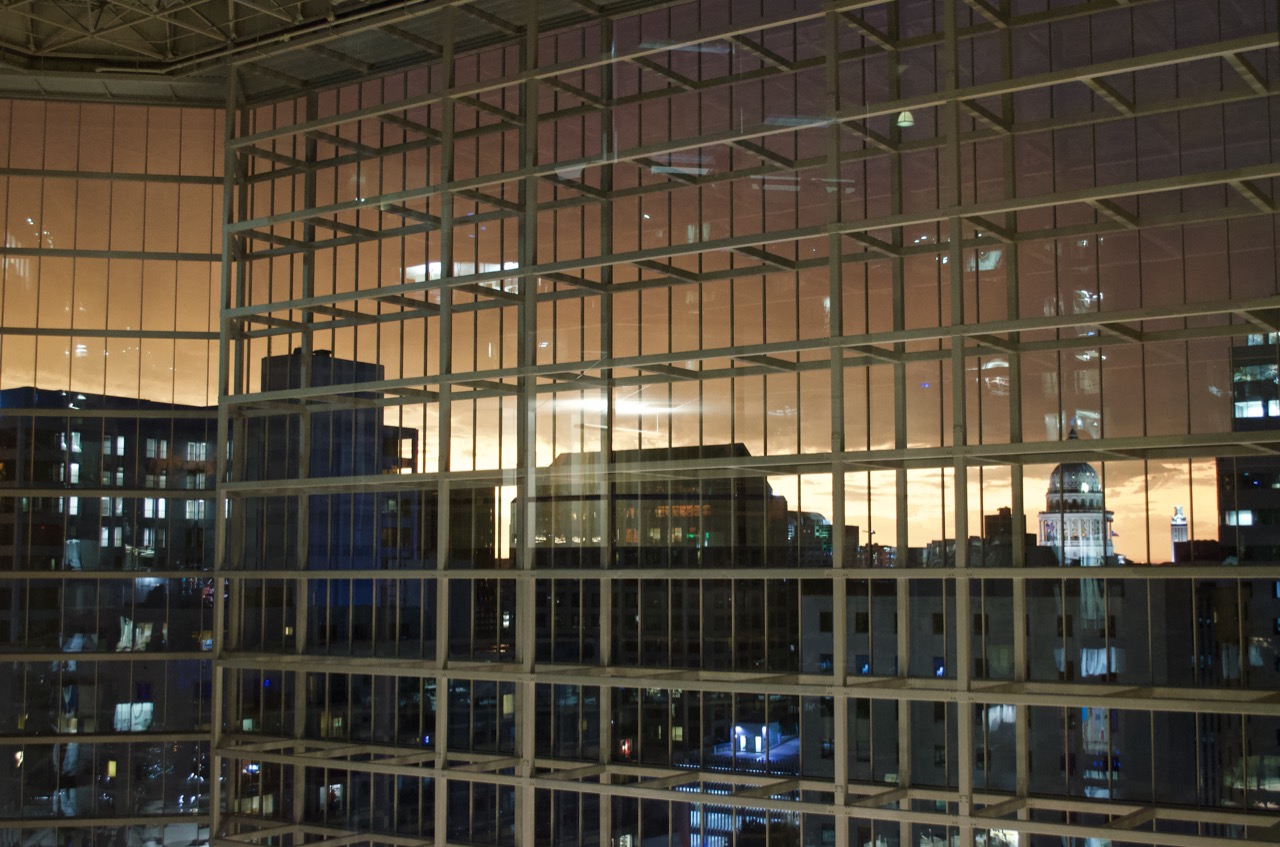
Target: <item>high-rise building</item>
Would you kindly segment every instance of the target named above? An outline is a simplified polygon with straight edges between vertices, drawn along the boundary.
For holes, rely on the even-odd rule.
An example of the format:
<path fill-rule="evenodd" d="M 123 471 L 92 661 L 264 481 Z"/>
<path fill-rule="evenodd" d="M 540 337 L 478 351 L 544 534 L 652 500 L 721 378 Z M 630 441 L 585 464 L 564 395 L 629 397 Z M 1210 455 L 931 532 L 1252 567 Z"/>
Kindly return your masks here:
<path fill-rule="evenodd" d="M 1280 503 L 1280 380 L 1280 19 L 1274 0 L 187 0 L 177 3 L 23 1 L 0 5 L 0 603 L 7 638 L 0 724 L 0 841 L 16 847 L 365 847 L 622 847 L 826 844 L 842 847 L 1211 845 L 1267 842 L 1280 809 Z M 1185 506 L 1186 541 L 1165 537 L 1172 503 Z"/>
<path fill-rule="evenodd" d="M 305 511 L 287 497 L 246 498 L 242 512 L 233 515 L 240 544 L 233 550 L 236 568 L 279 566 L 299 556 L 308 569 L 390 568 L 421 565 L 419 498 L 413 491 L 380 497 L 374 492 L 346 491 L 308 497 Z M 416 470 L 418 430 L 385 425 L 374 394 L 365 394 L 338 408 L 312 411 L 303 422 L 300 416 L 264 414 L 247 419 L 242 430 L 233 434 L 232 446 L 240 477 L 250 482 L 318 478 L 343 478 L 352 483 L 357 479 Z M 261 393 L 301 388 L 323 388 L 374 381 L 382 377 L 380 366 L 336 358 L 328 350 L 306 353 L 297 348 L 289 354 L 265 357 L 261 363 Z"/>
<path fill-rule="evenodd" d="M 1280 558 L 1280 459 L 1266 455 L 1224 459 L 1218 461 L 1218 537 L 1237 562 L 1270 562 Z M 1266 432 L 1274 425 L 1270 419 L 1280 418 L 1280 360 L 1277 356 L 1276 334 L 1255 334 L 1248 335 L 1246 344 L 1233 347 L 1231 352 L 1232 430 L 1241 433 Z"/>
<path fill-rule="evenodd" d="M 1175 505 L 1173 515 L 1170 520 L 1171 554 L 1171 561 L 1178 561 L 1178 553 L 1179 545 L 1189 541 L 1189 529 L 1187 517 L 1184 513 L 1182 505 Z"/>

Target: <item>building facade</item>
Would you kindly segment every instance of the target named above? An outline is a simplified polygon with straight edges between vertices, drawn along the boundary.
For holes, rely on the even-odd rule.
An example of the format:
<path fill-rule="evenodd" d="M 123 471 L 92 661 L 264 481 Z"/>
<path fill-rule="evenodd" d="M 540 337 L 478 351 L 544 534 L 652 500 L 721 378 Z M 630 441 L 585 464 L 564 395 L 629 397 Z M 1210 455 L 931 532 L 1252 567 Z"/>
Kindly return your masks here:
<path fill-rule="evenodd" d="M 0 602 L 9 638 L 0 744 L 0 840 L 16 847 L 551 845 L 622 847 L 827 844 L 844 847 L 1211 845 L 1268 841 L 1280 802 L 1280 593 L 1270 521 L 1280 303 L 1280 24 L 1273 0 L 444 0 L 395 4 L 313 0 L 72 5 L 34 0 L 0 8 L 0 459 Z M 1166 532 L 1176 505 L 1188 521 L 1170 562 Z"/>
<path fill-rule="evenodd" d="M 1218 464 L 1218 496 L 1219 536 L 1224 546 L 1235 561 L 1274 561 L 1280 554 L 1280 462 L 1273 458 L 1259 457 L 1223 459 Z M 1235 432 L 1248 433 L 1269 429 L 1269 419 L 1280 417 L 1280 371 L 1271 334 L 1250 334 L 1247 343 L 1234 347 L 1231 354 L 1232 405 L 1232 427 Z"/>
<path fill-rule="evenodd" d="M 56 823 L 88 819 L 120 819 L 119 837 L 141 844 L 151 831 L 189 840 L 208 839 L 212 769 L 209 740 L 213 718 L 214 581 L 213 576 L 216 410 L 61 391 L 11 387 L 0 391 L 0 491 L 0 552 L 6 573 L 0 622 L 5 634 L 0 680 L 0 720 L 11 740 L 0 786 L 4 815 L 54 839 Z M 112 834 L 102 827 L 91 831 L 95 843 L 106 844 Z"/>

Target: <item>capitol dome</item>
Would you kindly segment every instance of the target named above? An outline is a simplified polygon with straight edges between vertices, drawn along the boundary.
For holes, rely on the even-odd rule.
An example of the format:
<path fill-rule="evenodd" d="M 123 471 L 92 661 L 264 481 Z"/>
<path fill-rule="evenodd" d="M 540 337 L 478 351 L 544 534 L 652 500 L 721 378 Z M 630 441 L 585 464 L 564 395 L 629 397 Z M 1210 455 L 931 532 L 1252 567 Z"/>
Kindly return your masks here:
<path fill-rule="evenodd" d="M 1091 465 L 1081 462 L 1065 462 L 1056 466 L 1050 474 L 1049 484 L 1046 494 L 1046 510 L 1051 511 L 1094 511 L 1102 508 L 1102 486 L 1097 473 Z M 1068 440 L 1078 440 L 1078 434 L 1073 426 L 1068 436 Z"/>
<path fill-rule="evenodd" d="M 1093 494 L 1101 492 L 1101 485 L 1096 471 L 1088 463 L 1062 463 L 1055 467 L 1050 476 L 1050 480 L 1048 494 Z"/>
<path fill-rule="evenodd" d="M 1052 548 L 1059 565 L 1091 567 L 1116 562 L 1111 545 L 1113 513 L 1105 508 L 1103 490 L 1098 473 L 1091 465 L 1083 462 L 1062 462 L 1051 471 L 1046 496 L 1046 509 L 1039 514 L 1039 546 Z M 1073 426 L 1068 436 L 1069 441 L 1079 439 Z"/>

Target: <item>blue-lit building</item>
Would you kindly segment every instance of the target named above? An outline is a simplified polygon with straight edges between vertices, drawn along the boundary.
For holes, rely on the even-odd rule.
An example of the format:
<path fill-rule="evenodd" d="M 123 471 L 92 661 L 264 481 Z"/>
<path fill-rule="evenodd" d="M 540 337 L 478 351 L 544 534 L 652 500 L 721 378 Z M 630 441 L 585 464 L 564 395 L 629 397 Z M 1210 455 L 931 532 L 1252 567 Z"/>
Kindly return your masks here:
<path fill-rule="evenodd" d="M 417 462 L 417 429 L 384 425 L 382 411 L 373 393 L 363 392 L 323 399 L 318 409 L 299 405 L 285 414 L 266 414 L 249 420 L 244 431 L 244 447 L 240 459 L 244 479 L 251 482 L 296 478 L 357 480 L 414 469 Z M 421 562 L 417 493 L 380 494 L 354 490 L 335 493 L 306 495 L 305 563 L 308 568 L 394 568 Z M 245 541 L 239 553 L 242 568 L 281 566 L 300 552 L 298 497 L 245 498 Z M 265 357 L 261 364 L 261 391 L 265 393 L 307 387 L 326 387 L 382 379 L 382 367 L 334 357 L 326 350 L 307 356 L 297 349 L 290 354 Z M 304 430 L 309 435 L 305 445 L 300 438 Z M 308 417 L 307 428 L 301 427 L 302 416 Z"/>

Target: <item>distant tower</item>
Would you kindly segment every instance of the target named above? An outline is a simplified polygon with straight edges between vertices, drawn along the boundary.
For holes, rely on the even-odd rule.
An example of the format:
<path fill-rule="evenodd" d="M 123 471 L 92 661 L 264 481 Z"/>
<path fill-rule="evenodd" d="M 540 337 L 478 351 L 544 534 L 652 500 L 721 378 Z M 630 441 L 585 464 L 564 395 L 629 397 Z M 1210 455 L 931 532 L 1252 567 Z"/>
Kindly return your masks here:
<path fill-rule="evenodd" d="M 1178 561 L 1177 550 L 1178 543 L 1189 541 L 1189 531 L 1188 522 L 1181 505 L 1176 505 L 1174 514 L 1171 519 L 1171 562 Z"/>

